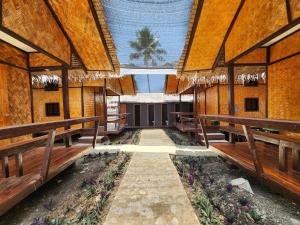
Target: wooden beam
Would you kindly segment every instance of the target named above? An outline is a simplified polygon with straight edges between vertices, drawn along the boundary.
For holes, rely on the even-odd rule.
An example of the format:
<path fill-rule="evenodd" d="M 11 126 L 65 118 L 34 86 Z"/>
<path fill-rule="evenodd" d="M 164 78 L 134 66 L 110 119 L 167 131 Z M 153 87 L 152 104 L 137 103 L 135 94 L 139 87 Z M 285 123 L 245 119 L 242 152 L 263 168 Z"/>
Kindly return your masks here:
<path fill-rule="evenodd" d="M 107 130 L 107 103 L 106 88 L 106 78 L 104 82 L 103 93 L 103 104 L 104 108 L 103 106 L 104 114 L 104 132 L 108 131 Z"/>
<path fill-rule="evenodd" d="M 259 158 L 257 154 L 257 151 L 253 135 L 251 128 L 248 126 L 242 125 L 247 141 L 248 145 L 252 158 L 256 171 L 258 178 L 262 179 L 263 172 L 263 168 Z"/>
<path fill-rule="evenodd" d="M 84 117 L 84 93 L 83 82 L 81 82 L 81 116 Z M 85 127 L 85 123 L 82 123 L 82 128 L 84 128 Z"/>
<path fill-rule="evenodd" d="M 228 111 L 229 115 L 234 116 L 235 114 L 235 109 L 234 92 L 234 66 L 233 64 L 229 64 L 228 69 Z M 229 135 L 229 142 L 231 143 L 235 143 L 235 134 L 231 133 Z M 229 125 L 234 127 L 234 124 L 229 124 Z"/>
<path fill-rule="evenodd" d="M 63 67 L 62 72 L 62 83 L 63 101 L 64 119 L 70 119 L 70 115 L 69 100 L 69 96 L 68 79 L 68 69 L 65 67 Z M 66 147 L 70 147 L 71 143 L 71 137 L 66 137 L 65 139 L 65 143 Z M 70 129 L 70 126 L 66 126 L 65 129 L 65 130 Z"/>

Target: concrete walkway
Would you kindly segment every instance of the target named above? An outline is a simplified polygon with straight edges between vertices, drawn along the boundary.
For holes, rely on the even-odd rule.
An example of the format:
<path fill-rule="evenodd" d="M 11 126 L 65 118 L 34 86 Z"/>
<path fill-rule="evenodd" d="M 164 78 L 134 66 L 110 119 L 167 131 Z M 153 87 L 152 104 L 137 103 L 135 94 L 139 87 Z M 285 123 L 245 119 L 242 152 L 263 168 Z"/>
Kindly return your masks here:
<path fill-rule="evenodd" d="M 143 129 L 141 132 L 140 140 L 139 145 L 148 146 L 175 146 L 175 144 L 174 143 L 164 131 L 163 129 Z"/>
<path fill-rule="evenodd" d="M 126 174 L 125 174 L 105 221 L 104 225 L 198 225 L 200 224 L 197 218 L 181 182 L 177 171 L 167 153 L 134 153 Z"/>

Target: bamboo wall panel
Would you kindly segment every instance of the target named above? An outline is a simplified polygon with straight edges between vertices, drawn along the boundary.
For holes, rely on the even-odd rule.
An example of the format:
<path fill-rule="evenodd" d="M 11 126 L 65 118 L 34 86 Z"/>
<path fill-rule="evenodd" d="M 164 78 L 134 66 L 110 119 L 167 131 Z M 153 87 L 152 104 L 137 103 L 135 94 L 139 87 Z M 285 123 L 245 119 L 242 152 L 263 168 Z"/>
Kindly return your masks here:
<path fill-rule="evenodd" d="M 30 53 L 29 56 L 29 63 L 30 67 L 39 67 L 56 66 L 61 66 L 61 64 L 55 60 L 54 60 L 46 55 L 42 53 Z"/>
<path fill-rule="evenodd" d="M 1 103 L 0 108 L 0 126 L 10 126 L 15 125 L 26 124 L 31 123 L 31 105 L 30 92 L 29 75 L 27 71 L 9 66 L 5 65 L 0 65 L 0 97 Z M 1 141 L 0 144 L 6 144 L 10 142 L 25 140 L 31 137 L 27 135 L 25 136 L 17 137 L 5 141 Z"/>
<path fill-rule="evenodd" d="M 207 89 L 206 92 L 206 113 L 209 114 L 215 115 L 218 114 L 218 90 L 217 86 L 213 86 L 213 87 Z"/>
<path fill-rule="evenodd" d="M 269 117 L 275 119 L 296 120 L 300 120 L 300 87 L 300 55 L 295 56 L 274 64 L 268 67 L 268 85 L 269 83 L 268 92 L 268 103 L 269 107 L 268 111 L 269 113 Z"/>
<path fill-rule="evenodd" d="M 167 75 L 167 80 L 165 93 L 168 94 L 176 94 L 177 92 L 178 85 L 178 81 L 175 75 Z"/>
<path fill-rule="evenodd" d="M 122 93 L 122 92 L 119 79 L 115 78 L 111 78 L 113 79 L 107 79 L 106 82 L 107 89 L 109 89 L 119 95 L 123 94 Z M 111 92 L 110 96 L 112 94 Z"/>
<path fill-rule="evenodd" d="M 19 35 L 27 40 L 31 42 L 65 62 L 69 64 L 70 58 L 70 47 L 67 40 L 59 27 L 56 22 L 46 4 L 45 1 L 41 0 L 30 1 L 26 0 L 2 0 L 3 26 Z"/>
<path fill-rule="evenodd" d="M 19 67 L 26 68 L 27 68 L 27 57 L 25 53 L 10 45 L 0 40 L 0 50 L 1 48 L 0 55 L 0 61 L 1 61 L 15 65 Z"/>
<path fill-rule="evenodd" d="M 103 89 L 101 88 L 95 88 L 95 96 L 96 112 L 96 116 L 100 116 L 100 123 L 101 125 L 105 125 L 104 123 L 105 119 L 104 110 L 105 105 L 104 107 L 103 96 Z"/>
<path fill-rule="evenodd" d="M 281 28 L 288 24 L 288 21 L 286 7 L 286 0 L 271 0 L 273 1 L 260 0 L 252 1 L 246 0 L 238 16 L 227 40 L 225 44 L 225 58 L 227 62 L 233 59 L 251 48 L 268 37 Z"/>
<path fill-rule="evenodd" d="M 234 90 L 235 100 L 234 98 L 236 111 L 234 116 L 248 117 L 261 118 L 265 118 L 266 116 L 265 111 L 266 113 L 266 86 L 264 85 L 259 85 L 256 87 L 246 87 L 242 85 L 235 85 Z M 258 98 L 259 100 L 259 111 L 257 112 L 246 112 L 245 109 L 245 98 Z"/>
<path fill-rule="evenodd" d="M 127 104 L 120 104 L 120 114 L 128 113 L 127 112 Z M 121 124 L 125 124 L 128 122 L 125 120 L 123 120 L 119 123 Z"/>
<path fill-rule="evenodd" d="M 103 87 L 105 82 L 104 83 L 104 79 L 100 79 L 98 80 L 84 81 L 83 84 L 84 87 Z"/>
<path fill-rule="evenodd" d="M 95 116 L 95 103 L 94 88 L 92 87 L 85 87 L 83 88 L 84 94 L 83 93 L 84 99 L 84 116 L 86 117 L 90 117 Z M 85 127 L 89 127 L 94 126 L 94 122 L 88 122 L 90 123 L 85 123 Z"/>
<path fill-rule="evenodd" d="M 292 35 L 286 38 L 272 46 L 271 45 L 270 52 L 270 58 L 271 62 L 278 60 L 290 55 L 300 52 L 300 30 Z"/>
<path fill-rule="evenodd" d="M 249 64 L 262 63 L 266 63 L 267 56 L 266 49 L 267 48 L 258 48 L 253 51 L 242 57 L 235 62 L 235 63 L 244 64 Z"/>
<path fill-rule="evenodd" d="M 64 28 L 71 40 L 74 46 L 88 70 L 113 70 L 112 66 L 106 53 L 104 45 L 102 41 L 98 30 L 91 10 L 89 4 L 88 0 L 74 0 L 70 1 L 60 0 L 49 0 L 49 2 L 62 24 Z"/>
<path fill-rule="evenodd" d="M 188 81 L 189 80 L 185 79 L 183 80 L 179 80 L 178 85 L 178 91 L 179 93 L 183 92 L 183 91 L 188 89 L 190 86 L 191 88 L 191 86 Z"/>
<path fill-rule="evenodd" d="M 300 17 L 300 1 L 298 0 L 290 0 L 290 1 L 292 16 L 293 19 L 296 19 Z"/>
<path fill-rule="evenodd" d="M 62 120 L 64 119 L 63 104 L 62 90 L 60 87 L 58 91 L 46 91 L 43 89 L 33 89 L 33 101 L 34 117 L 34 121 L 37 122 L 47 122 L 51 121 Z M 60 116 L 55 116 L 47 117 L 46 114 L 45 103 L 59 103 L 60 107 Z"/>
<path fill-rule="evenodd" d="M 135 91 L 133 78 L 132 75 L 127 75 L 123 77 L 120 80 L 121 85 L 122 89 L 124 95 L 135 95 Z"/>
<path fill-rule="evenodd" d="M 70 118 L 81 118 L 82 116 L 81 98 L 81 88 L 69 88 L 69 102 L 70 114 Z M 76 124 L 78 125 L 73 125 L 72 128 L 82 128 L 82 125 L 80 124 Z"/>
<path fill-rule="evenodd" d="M 220 114 L 223 115 L 228 115 L 228 85 L 221 85 L 219 86 L 220 98 Z"/>
<path fill-rule="evenodd" d="M 205 106 L 206 108 L 205 101 L 205 93 L 203 90 L 201 93 L 200 91 L 199 98 L 199 113 L 201 114 L 205 114 Z"/>
<path fill-rule="evenodd" d="M 239 0 L 211 0 L 207 1 L 204 1 L 203 6 L 198 24 L 191 47 L 190 52 L 188 56 L 186 65 L 184 69 L 187 70 L 192 70 L 211 69 L 216 59 L 223 42 L 228 29 L 236 13 L 241 1 Z"/>

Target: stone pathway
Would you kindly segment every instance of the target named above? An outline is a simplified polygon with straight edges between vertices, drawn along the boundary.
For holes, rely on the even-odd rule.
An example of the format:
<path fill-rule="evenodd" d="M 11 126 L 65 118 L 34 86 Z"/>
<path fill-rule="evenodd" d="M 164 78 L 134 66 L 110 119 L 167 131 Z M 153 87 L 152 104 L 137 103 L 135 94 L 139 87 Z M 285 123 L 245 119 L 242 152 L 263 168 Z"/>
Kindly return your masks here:
<path fill-rule="evenodd" d="M 174 142 L 170 139 L 168 135 L 162 130 L 164 129 L 143 129 L 141 132 L 140 140 L 139 145 L 148 146 L 175 146 Z"/>
<path fill-rule="evenodd" d="M 120 185 L 117 193 L 105 221 L 104 225 L 200 225 L 200 224 L 185 191 L 175 167 L 172 162 L 167 153 L 134 153 L 129 166 Z"/>

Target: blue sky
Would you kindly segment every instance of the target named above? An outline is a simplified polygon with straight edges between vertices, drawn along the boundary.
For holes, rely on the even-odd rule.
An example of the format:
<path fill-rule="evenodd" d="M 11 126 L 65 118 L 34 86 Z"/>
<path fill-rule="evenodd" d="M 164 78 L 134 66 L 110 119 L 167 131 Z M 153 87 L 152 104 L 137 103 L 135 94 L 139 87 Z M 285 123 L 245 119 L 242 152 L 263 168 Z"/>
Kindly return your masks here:
<path fill-rule="evenodd" d="M 136 40 L 136 32 L 146 26 L 148 26 L 160 41 L 161 47 L 167 51 L 167 55 L 165 57 L 166 61 L 159 64 L 158 66 L 166 64 L 164 63 L 178 61 L 181 55 L 182 50 L 184 46 L 186 34 L 188 27 L 191 6 L 192 4 L 192 0 L 102 0 L 108 24 L 117 49 L 117 54 L 121 65 L 133 63 L 144 68 L 143 61 L 130 61 L 129 56 L 133 51 L 129 45 L 129 41 L 133 41 Z"/>

